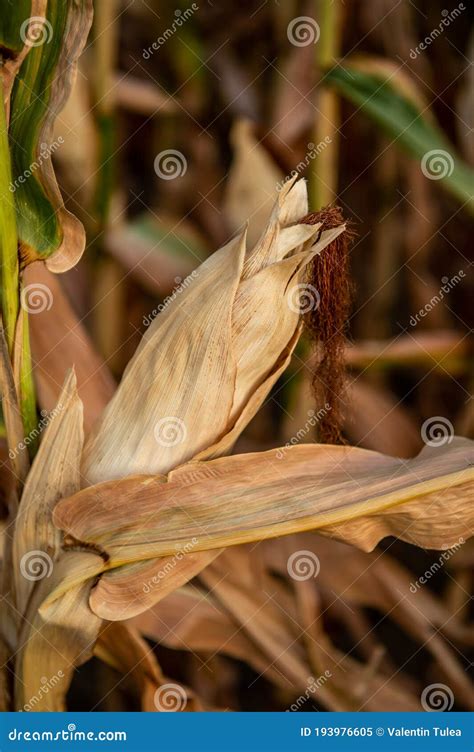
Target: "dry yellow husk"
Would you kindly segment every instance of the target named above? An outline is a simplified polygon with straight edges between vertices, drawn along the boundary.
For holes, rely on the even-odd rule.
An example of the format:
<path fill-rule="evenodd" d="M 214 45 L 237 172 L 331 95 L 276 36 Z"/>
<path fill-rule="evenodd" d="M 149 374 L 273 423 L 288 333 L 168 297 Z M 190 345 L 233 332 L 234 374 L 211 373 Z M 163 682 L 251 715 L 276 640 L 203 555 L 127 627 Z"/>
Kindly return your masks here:
<path fill-rule="evenodd" d="M 232 456 L 201 463 L 192 462 L 164 476 L 134 476 L 118 481 L 107 482 L 81 491 L 56 506 L 53 519 L 60 528 L 78 540 L 100 547 L 109 557 L 104 570 L 161 557 L 172 557 L 183 551 L 195 553 L 306 530 L 316 530 L 370 551 L 384 536 L 393 535 L 422 547 L 444 549 L 463 541 L 473 533 L 473 514 L 471 501 L 474 479 L 474 442 L 456 438 L 448 446 L 424 449 L 417 458 L 408 461 L 353 447 L 318 445 L 302 445 L 261 453 Z M 107 619 L 121 618 L 127 597 L 109 603 L 103 595 L 109 573 L 104 575 L 91 596 L 91 607 L 99 615 Z M 68 579 L 51 598 L 84 579 L 76 574 Z M 160 598 L 158 581 L 156 585 L 156 600 Z"/>
<path fill-rule="evenodd" d="M 75 666 L 90 657 L 102 621 L 90 611 L 88 603 L 90 586 L 87 582 L 69 590 L 40 614 L 39 608 L 50 592 L 64 580 L 66 573 L 86 571 L 92 566 L 93 572 L 104 563 L 96 553 L 74 551 L 63 554 L 61 533 L 52 523 L 52 511 L 58 499 L 80 488 L 79 468 L 83 442 L 82 403 L 77 394 L 75 374 L 71 371 L 67 377 L 57 406 L 52 413 L 39 450 L 27 479 L 14 525 L 12 558 L 14 589 L 14 601 L 9 603 L 9 619 L 5 621 L 11 650 L 15 659 L 15 710 L 47 710 L 56 711 L 65 709 L 65 697 Z"/>
<path fill-rule="evenodd" d="M 202 459 L 226 452 L 254 414 L 286 365 L 296 342 L 300 314 L 295 306 L 288 303 L 306 264 L 344 230 L 344 226 L 325 232 L 315 244 L 320 227 L 297 223 L 308 212 L 305 181 L 286 184 L 280 193 L 272 216 L 260 240 L 254 248 L 247 252 L 244 232 L 204 262 L 182 286 L 172 302 L 155 318 L 124 375 L 120 386 L 86 444 L 83 463 L 83 475 L 90 484 L 136 473 L 164 473 L 198 455 Z"/>

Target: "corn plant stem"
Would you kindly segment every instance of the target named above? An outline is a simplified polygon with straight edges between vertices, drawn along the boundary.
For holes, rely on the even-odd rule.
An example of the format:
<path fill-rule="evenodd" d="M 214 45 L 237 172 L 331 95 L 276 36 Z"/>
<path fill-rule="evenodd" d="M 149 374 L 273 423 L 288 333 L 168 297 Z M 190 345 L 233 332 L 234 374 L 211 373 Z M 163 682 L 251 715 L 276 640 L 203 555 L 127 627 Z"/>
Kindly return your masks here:
<path fill-rule="evenodd" d="M 37 415 L 36 394 L 33 376 L 33 369 L 31 353 L 29 330 L 28 313 L 25 311 L 23 315 L 23 321 L 21 345 L 21 356 L 19 376 L 20 402 L 25 434 L 30 440 L 28 444 L 28 448 L 30 459 L 33 459 L 38 447 L 37 424 Z"/>
<path fill-rule="evenodd" d="M 310 176 L 310 195 L 314 208 L 318 209 L 335 201 L 337 193 L 338 175 L 338 154 L 339 148 L 338 128 L 340 120 L 340 106 L 338 94 L 319 85 L 318 90 L 318 113 L 314 130 L 314 141 L 316 145 L 325 142 L 329 144 L 320 152 Z M 317 74 L 321 82 L 326 70 L 334 64 L 334 60 L 339 55 L 341 30 L 341 5 L 339 0 L 321 0 L 318 2 L 320 25 L 320 37 L 315 46 Z"/>
<path fill-rule="evenodd" d="M 8 136 L 8 127 L 3 94 L 3 82 L 0 76 L 0 224 L 1 270 L 1 286 L 2 316 L 9 355 L 12 363 L 18 356 L 18 364 L 16 386 L 25 436 L 31 434 L 36 426 L 36 402 L 32 371 L 31 355 L 29 341 L 27 313 L 23 311 L 23 318 L 20 336 L 20 342 L 16 342 L 17 328 L 19 314 L 20 284 L 18 253 L 18 238 L 14 198 L 14 194 L 10 189 L 12 182 L 11 163 Z M 29 445 L 30 457 L 35 453 L 35 441 Z"/>
<path fill-rule="evenodd" d="M 19 308 L 19 279 L 18 240 L 14 196 L 10 188 L 12 184 L 11 165 L 8 137 L 8 127 L 4 102 L 3 85 L 2 77 L 0 76 L 0 214 L 1 279 L 2 316 L 8 348 L 11 358 L 13 354 L 16 324 Z"/>
<path fill-rule="evenodd" d="M 99 231 L 107 224 L 114 181 L 114 162 L 113 157 L 115 137 L 115 98 L 113 82 L 113 76 L 117 54 L 117 48 L 118 22 L 116 21 L 118 5 L 117 0 L 102 0 L 96 6 L 94 22 L 94 54 L 95 72 L 94 91 L 96 103 L 97 123 L 99 142 L 99 170 L 94 203 L 95 214 L 97 218 Z"/>

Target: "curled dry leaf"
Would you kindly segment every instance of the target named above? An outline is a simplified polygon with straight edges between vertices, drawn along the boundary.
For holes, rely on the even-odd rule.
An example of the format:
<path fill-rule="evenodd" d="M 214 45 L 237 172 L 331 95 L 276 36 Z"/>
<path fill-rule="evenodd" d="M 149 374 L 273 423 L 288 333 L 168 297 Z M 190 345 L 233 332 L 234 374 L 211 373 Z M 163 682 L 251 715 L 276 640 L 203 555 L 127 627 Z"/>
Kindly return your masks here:
<path fill-rule="evenodd" d="M 15 656 L 15 706 L 17 710 L 65 710 L 65 697 L 75 665 L 90 656 L 101 622 L 90 610 L 88 603 L 90 585 L 86 583 L 70 590 L 40 613 L 40 608 L 47 595 L 64 580 L 66 572 L 95 571 L 103 564 L 102 557 L 90 552 L 62 552 L 62 536 L 52 522 L 52 511 L 58 498 L 79 489 L 80 458 L 83 445 L 82 404 L 77 394 L 75 376 L 71 372 L 67 378 L 57 406 L 52 413 L 41 444 L 25 485 L 14 527 L 13 546 L 14 601 L 8 600 L 3 619 L 3 633 L 9 636 L 10 650 Z M 39 691 L 43 681 L 42 677 L 48 677 L 48 692 Z"/>
<path fill-rule="evenodd" d="M 43 23 L 40 33 L 49 37 L 49 44 L 31 45 L 16 75 L 11 95 L 10 110 L 10 136 L 13 182 L 21 256 L 24 264 L 42 258 L 53 272 L 61 272 L 71 268 L 79 259 L 85 247 L 84 229 L 78 219 L 65 209 L 51 162 L 51 155 L 61 142 L 52 143 L 53 124 L 58 113 L 62 108 L 69 93 L 77 59 L 85 43 L 92 19 L 92 0 L 61 3 L 48 3 L 44 15 L 33 17 L 26 11 L 25 20 L 30 16 L 30 27 Z"/>
<path fill-rule="evenodd" d="M 474 479 L 474 443 L 467 440 L 457 439 L 445 447 L 425 448 L 416 459 L 407 461 L 352 447 L 304 445 L 257 454 L 238 455 L 202 463 L 192 462 L 164 476 L 137 476 L 88 488 L 59 503 L 54 512 L 55 524 L 76 539 L 101 547 L 108 555 L 107 568 L 176 554 L 192 544 L 192 553 L 313 529 L 349 542 L 367 551 L 371 551 L 381 538 L 391 535 L 427 548 L 448 548 L 473 533 L 471 496 Z M 122 617 L 114 608 L 102 605 L 101 615 L 111 619 Z M 78 580 L 72 577 L 62 587 L 76 585 Z M 102 603 L 99 582 L 97 587 L 96 601 Z"/>

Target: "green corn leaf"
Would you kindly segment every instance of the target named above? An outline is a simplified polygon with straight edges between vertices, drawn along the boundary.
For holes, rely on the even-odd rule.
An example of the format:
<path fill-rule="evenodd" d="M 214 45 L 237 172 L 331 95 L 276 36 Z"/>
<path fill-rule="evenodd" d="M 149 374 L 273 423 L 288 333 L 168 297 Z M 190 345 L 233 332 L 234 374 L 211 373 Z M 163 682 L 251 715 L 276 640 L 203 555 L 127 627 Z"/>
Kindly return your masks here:
<path fill-rule="evenodd" d="M 361 111 L 373 119 L 399 145 L 412 155 L 421 160 L 421 168 L 426 176 L 437 182 L 464 204 L 471 212 L 474 208 L 472 198 L 474 183 L 474 173 L 455 153 L 454 148 L 423 106 L 416 98 L 409 95 L 406 87 L 401 87 L 395 74 L 391 74 L 387 66 L 385 70 L 374 61 L 374 71 L 370 72 L 368 64 L 362 70 L 358 63 L 338 65 L 327 72 L 324 80 L 327 85 L 333 87 L 349 100 L 358 105 Z"/>
<path fill-rule="evenodd" d="M 9 138 L 12 163 L 12 189 L 15 199 L 20 250 L 23 264 L 39 259 L 49 260 L 55 254 L 61 258 L 54 271 L 62 271 L 73 265 L 81 255 L 84 245 L 84 234 L 79 221 L 65 210 L 51 165 L 51 155 L 60 144 L 51 144 L 52 127 L 56 116 L 62 107 L 68 94 L 75 61 L 85 42 L 90 24 L 92 11 L 91 0 L 49 0 L 45 16 L 33 19 L 26 33 L 29 50 L 17 74 L 11 97 Z"/>
<path fill-rule="evenodd" d="M 21 32 L 25 30 L 25 22 L 31 17 L 31 0 L 2 0 L 0 3 L 0 49 L 3 56 L 8 57 L 19 53 L 24 48 L 24 40 Z"/>

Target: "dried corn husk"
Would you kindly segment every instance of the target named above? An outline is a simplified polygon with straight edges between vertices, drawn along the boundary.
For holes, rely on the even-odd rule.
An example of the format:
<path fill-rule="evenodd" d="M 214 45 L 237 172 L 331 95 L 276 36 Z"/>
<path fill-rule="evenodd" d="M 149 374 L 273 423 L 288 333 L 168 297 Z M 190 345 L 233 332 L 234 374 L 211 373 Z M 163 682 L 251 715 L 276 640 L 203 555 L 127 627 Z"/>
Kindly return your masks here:
<path fill-rule="evenodd" d="M 239 455 L 201 463 L 192 462 L 164 476 L 134 476 L 89 488 L 58 504 L 54 513 L 55 524 L 78 540 L 101 547 L 109 556 L 107 568 L 173 555 L 190 549 L 193 553 L 313 529 L 349 542 L 367 551 L 371 550 L 382 537 L 392 535 L 426 548 L 448 548 L 473 534 L 471 495 L 474 481 L 474 442 L 457 438 L 446 447 L 426 447 L 417 458 L 407 461 L 352 447 L 304 445 L 255 454 Z M 91 601 L 95 611 L 106 619 L 120 618 L 126 600 L 107 603 L 99 581 Z M 71 576 L 51 598 L 80 581 Z"/>
<path fill-rule="evenodd" d="M 198 455 L 201 459 L 226 452 L 254 414 L 286 365 L 296 342 L 299 325 L 299 311 L 291 302 L 302 270 L 314 255 L 322 251 L 344 228 L 324 232 L 319 242 L 313 243 L 320 227 L 296 223 L 307 211 L 306 187 L 303 180 L 282 189 L 267 228 L 255 248 L 246 253 L 245 234 L 238 236 L 204 262 L 175 298 L 153 322 L 125 373 L 120 386 L 86 445 L 82 471 L 90 484 L 136 473 L 163 473 Z"/>
<path fill-rule="evenodd" d="M 83 440 L 82 417 L 82 404 L 77 394 L 75 375 L 71 372 L 66 379 L 58 404 L 52 413 L 39 450 L 27 479 L 15 523 L 13 541 L 13 554 L 14 598 L 9 609 L 11 615 L 9 627 L 10 642 L 15 654 L 15 709 L 20 710 L 64 710 L 66 693 L 76 664 L 90 657 L 101 622 L 90 610 L 88 603 L 90 584 L 86 583 L 71 589 L 40 614 L 39 609 L 48 594 L 62 582 L 67 572 L 99 571 L 104 561 L 94 552 L 62 552 L 62 535 L 52 523 L 52 510 L 60 497 L 79 489 L 79 471 Z"/>

